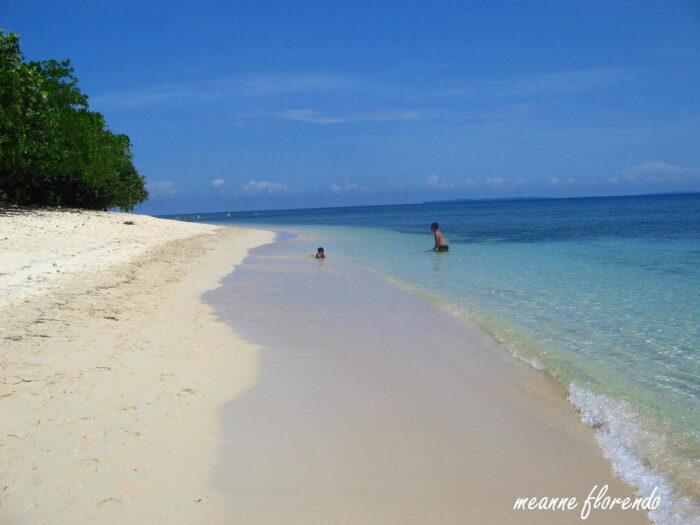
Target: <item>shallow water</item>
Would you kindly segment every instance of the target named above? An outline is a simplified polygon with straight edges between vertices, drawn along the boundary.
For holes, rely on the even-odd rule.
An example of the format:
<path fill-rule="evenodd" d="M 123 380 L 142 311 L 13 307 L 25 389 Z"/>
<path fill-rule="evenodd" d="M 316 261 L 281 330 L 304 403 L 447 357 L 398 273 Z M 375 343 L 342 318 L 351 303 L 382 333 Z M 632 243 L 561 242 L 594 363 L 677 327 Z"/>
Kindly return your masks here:
<path fill-rule="evenodd" d="M 697 406 L 700 395 L 700 308 L 700 194 L 686 195 L 584 199 L 478 202 L 248 213 L 229 217 L 224 213 L 201 216 L 209 222 L 291 226 L 310 235 L 308 252 L 315 251 L 315 244 L 323 245 L 330 257 L 361 264 L 394 283 L 431 300 L 457 317 L 481 325 L 514 355 L 551 375 L 569 394 L 570 402 L 581 411 L 582 420 L 599 429 L 598 436 L 604 454 L 612 459 L 619 475 L 637 487 L 661 486 L 668 504 L 653 516 L 658 523 L 686 523 L 700 514 L 700 411 Z M 429 252 L 433 242 L 428 226 L 438 220 L 451 246 L 448 255 Z"/>

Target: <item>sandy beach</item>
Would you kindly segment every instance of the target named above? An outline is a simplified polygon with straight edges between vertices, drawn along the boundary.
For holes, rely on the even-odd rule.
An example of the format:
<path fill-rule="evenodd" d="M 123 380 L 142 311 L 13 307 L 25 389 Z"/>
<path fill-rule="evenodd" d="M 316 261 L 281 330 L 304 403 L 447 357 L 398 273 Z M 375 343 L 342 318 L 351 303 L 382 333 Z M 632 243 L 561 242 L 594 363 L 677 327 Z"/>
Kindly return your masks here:
<path fill-rule="evenodd" d="M 240 263 L 249 249 L 272 240 L 272 232 L 184 223 L 138 215 L 65 210 L 29 211 L 5 210 L 0 216 L 0 348 L 0 523 L 224 523 L 230 511 L 228 498 L 212 485 L 212 472 L 218 463 L 221 441 L 219 414 L 222 406 L 254 384 L 258 368 L 257 348 L 241 340 L 228 325 L 216 321 L 210 308 L 199 299 Z"/>
<path fill-rule="evenodd" d="M 186 223 L 136 215 L 69 211 L 33 211 L 0 215 L 2 306 L 0 380 L 0 523 L 356 523 L 578 523 L 583 501 L 595 485 L 608 484 L 613 497 L 633 496 L 633 490 L 615 478 L 594 442 L 593 431 L 581 425 L 560 394 L 506 354 L 486 334 L 367 272 L 309 258 L 301 239 L 273 243 L 274 232 Z M 579 509 L 568 512 L 512 510 L 517 497 L 576 497 Z M 643 512 L 595 511 L 586 523 L 645 523 Z"/>

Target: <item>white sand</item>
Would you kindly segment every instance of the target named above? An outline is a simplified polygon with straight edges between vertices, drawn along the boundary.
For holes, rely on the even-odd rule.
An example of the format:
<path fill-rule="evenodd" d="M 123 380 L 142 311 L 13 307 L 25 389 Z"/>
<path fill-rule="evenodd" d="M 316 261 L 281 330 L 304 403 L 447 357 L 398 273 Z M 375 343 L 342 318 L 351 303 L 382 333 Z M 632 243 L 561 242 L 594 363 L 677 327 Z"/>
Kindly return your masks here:
<path fill-rule="evenodd" d="M 254 384 L 257 373 L 257 348 L 241 340 L 227 325 L 218 321 L 199 295 L 212 288 L 242 260 L 250 248 L 273 240 L 272 232 L 183 223 L 142 216 L 103 212 L 36 211 L 0 216 L 0 506 L 0 523 L 225 523 L 229 510 L 227 498 L 213 487 L 211 474 L 217 463 L 221 441 L 219 419 L 220 407 Z"/>
<path fill-rule="evenodd" d="M 65 284 L 75 277 L 78 272 L 93 271 L 131 261 L 155 246 L 170 241 L 180 240 L 216 230 L 216 226 L 172 221 L 146 216 L 107 212 L 67 210 L 63 211 L 36 210 L 31 212 L 10 211 L 0 215 L 0 310 L 8 305 L 30 296 L 46 292 L 58 284 Z M 125 221 L 133 221 L 134 225 L 124 225 Z"/>

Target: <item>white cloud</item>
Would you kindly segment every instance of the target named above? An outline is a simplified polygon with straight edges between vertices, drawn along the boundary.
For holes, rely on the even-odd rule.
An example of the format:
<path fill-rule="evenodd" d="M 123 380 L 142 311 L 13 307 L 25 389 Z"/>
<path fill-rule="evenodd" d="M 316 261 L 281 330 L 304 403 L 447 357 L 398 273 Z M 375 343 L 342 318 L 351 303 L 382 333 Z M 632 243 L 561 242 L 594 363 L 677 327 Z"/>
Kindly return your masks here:
<path fill-rule="evenodd" d="M 454 188 L 454 184 L 451 184 L 446 182 L 442 182 L 437 174 L 431 174 L 425 179 L 425 183 L 430 187 L 436 189 L 450 189 Z"/>
<path fill-rule="evenodd" d="M 364 188 L 352 182 L 346 181 L 344 185 L 340 185 L 332 184 L 330 186 L 331 191 L 335 193 L 347 192 L 356 191 L 364 191 Z"/>
<path fill-rule="evenodd" d="M 255 111 L 237 114 L 238 120 L 243 121 L 253 119 L 266 119 L 283 120 L 314 124 L 337 124 L 361 122 L 391 122 L 414 121 L 422 120 L 428 113 L 424 111 L 414 109 L 384 110 L 380 109 L 361 112 L 354 112 L 330 114 L 322 113 L 313 109 L 287 109 L 280 111 Z"/>
<path fill-rule="evenodd" d="M 288 188 L 286 184 L 282 183 L 266 181 L 256 181 L 251 179 L 250 181 L 241 187 L 241 192 L 252 194 L 266 194 L 279 193 L 288 191 Z"/>
<path fill-rule="evenodd" d="M 504 178 L 502 177 L 494 177 L 492 178 L 487 178 L 485 181 L 487 185 L 496 186 L 502 186 L 504 182 Z"/>
<path fill-rule="evenodd" d="M 573 185 L 576 184 L 576 180 L 573 178 L 567 178 L 565 182 L 565 184 L 569 185 Z"/>
<path fill-rule="evenodd" d="M 91 97 L 90 102 L 91 106 L 125 108 L 129 108 L 169 103 L 204 103 L 232 99 L 275 96 L 290 93 L 304 93 L 333 92 L 356 85 L 359 80 L 350 77 L 319 73 L 311 74 L 250 75 L 235 77 L 225 77 L 205 82 L 179 82 L 146 86 L 141 86 L 136 90 L 130 90 L 100 94 Z"/>
<path fill-rule="evenodd" d="M 477 182 L 474 179 L 468 178 L 464 180 L 463 183 L 464 186 L 472 188 L 477 186 Z"/>
<path fill-rule="evenodd" d="M 556 177 L 553 177 L 548 180 L 547 185 L 550 186 L 558 185 L 561 183 L 560 179 Z"/>
<path fill-rule="evenodd" d="M 225 182 L 226 181 L 222 178 L 212 179 L 211 184 L 212 188 L 219 194 L 222 195 L 226 194 L 226 190 L 224 186 Z"/>
<path fill-rule="evenodd" d="M 149 194 L 153 197 L 170 197 L 175 196 L 179 193 L 174 183 L 170 181 L 159 181 L 157 182 L 151 182 L 147 183 L 147 187 Z"/>
<path fill-rule="evenodd" d="M 329 113 L 307 108 L 290 108 L 278 111 L 264 110 L 245 111 L 236 114 L 237 121 L 240 125 L 250 120 L 279 120 L 314 124 L 329 125 L 366 122 L 381 123 L 406 123 L 442 120 L 462 121 L 475 123 L 498 122 L 506 122 L 531 118 L 535 112 L 535 105 L 531 103 L 497 105 L 492 107 L 465 111 L 456 111 L 452 109 L 436 107 L 408 108 L 399 108 L 395 109 L 379 108 Z"/>
<path fill-rule="evenodd" d="M 190 81 L 186 78 L 178 82 L 142 85 L 134 89 L 96 94 L 91 97 L 90 104 L 96 108 L 132 108 L 148 106 L 186 104 L 219 104 L 227 100 L 245 101 L 270 99 L 288 94 L 330 95 L 342 92 L 391 95 L 395 98 L 405 93 L 405 86 L 398 80 L 391 82 L 382 77 L 370 77 L 359 75 L 343 75 L 322 72 L 300 73 L 258 74 L 220 77 L 212 80 Z M 630 80 L 635 70 L 621 68 L 558 71 L 542 74 L 530 74 L 502 77 L 466 78 L 432 94 L 433 98 L 441 98 L 445 96 L 502 98 L 552 96 L 599 90 Z M 275 113 L 271 111 L 267 116 L 319 123 L 329 123 L 353 121 L 407 121 L 425 118 L 425 111 L 412 109 L 385 110 L 346 115 L 322 115 L 309 110 L 293 109 Z"/>
<path fill-rule="evenodd" d="M 525 179 L 521 177 L 522 178 L 519 178 L 515 181 L 512 184 L 513 187 L 523 187 L 527 185 L 527 183 Z"/>

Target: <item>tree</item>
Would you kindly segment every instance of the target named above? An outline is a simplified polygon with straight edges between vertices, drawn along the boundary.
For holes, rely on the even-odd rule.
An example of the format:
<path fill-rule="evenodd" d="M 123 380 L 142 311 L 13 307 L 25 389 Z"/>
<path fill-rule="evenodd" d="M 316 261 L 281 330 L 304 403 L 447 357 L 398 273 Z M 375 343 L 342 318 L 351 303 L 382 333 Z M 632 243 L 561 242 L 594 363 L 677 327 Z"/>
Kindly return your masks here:
<path fill-rule="evenodd" d="M 79 89 L 69 61 L 48 60 L 39 62 L 26 62 L 19 46 L 19 35 L 0 30 L 0 195 L 9 202 L 21 205 L 57 205 L 97 209 L 117 207 L 127 211 L 148 198 L 144 177 L 138 173 L 132 162 L 131 143 L 126 135 L 115 134 L 108 130 L 103 115 L 89 110 L 88 99 Z"/>

